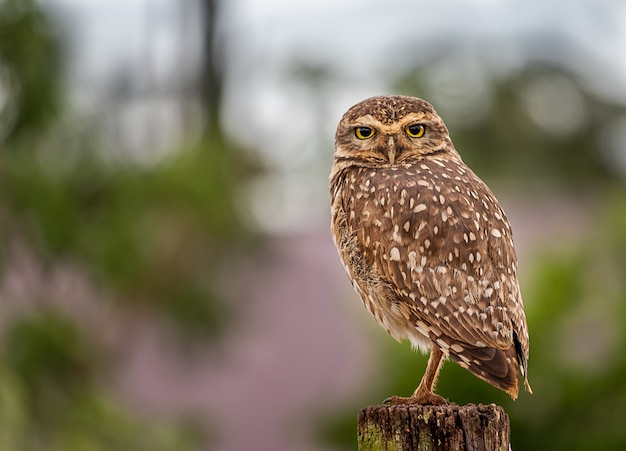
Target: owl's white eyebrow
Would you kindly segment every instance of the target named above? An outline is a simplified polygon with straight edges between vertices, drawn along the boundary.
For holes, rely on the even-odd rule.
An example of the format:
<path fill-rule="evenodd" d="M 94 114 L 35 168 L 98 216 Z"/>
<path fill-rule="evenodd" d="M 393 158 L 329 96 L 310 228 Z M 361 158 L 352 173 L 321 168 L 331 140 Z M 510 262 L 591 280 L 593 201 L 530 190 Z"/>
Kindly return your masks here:
<path fill-rule="evenodd" d="M 390 134 L 399 132 L 402 128 L 398 123 L 388 124 L 384 124 L 370 115 L 368 115 L 359 118 L 353 122 L 353 126 L 356 127 L 363 126 L 370 127 L 377 130 L 382 133 L 386 134 Z"/>
<path fill-rule="evenodd" d="M 377 129 L 378 130 L 383 133 L 396 133 L 400 131 L 408 125 L 415 123 L 422 123 L 427 122 L 425 113 L 410 113 L 399 121 L 391 124 L 386 124 L 382 123 L 377 119 L 371 115 L 367 115 L 361 116 L 352 122 L 352 125 L 356 127 L 361 126 L 365 126 Z"/>
<path fill-rule="evenodd" d="M 353 121 L 353 124 L 357 126 L 365 126 L 376 127 L 381 125 L 380 121 L 376 120 L 372 115 L 365 115 L 367 116 L 362 116 Z"/>

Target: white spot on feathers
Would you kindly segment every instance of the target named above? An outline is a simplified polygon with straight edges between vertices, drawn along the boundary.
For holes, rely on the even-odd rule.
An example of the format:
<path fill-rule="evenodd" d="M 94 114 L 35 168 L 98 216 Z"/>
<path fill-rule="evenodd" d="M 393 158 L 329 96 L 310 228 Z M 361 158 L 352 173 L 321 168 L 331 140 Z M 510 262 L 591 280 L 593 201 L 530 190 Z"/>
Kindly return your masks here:
<path fill-rule="evenodd" d="M 400 252 L 398 248 L 397 247 L 393 247 L 390 251 L 390 260 L 395 261 L 400 261 Z"/>
<path fill-rule="evenodd" d="M 402 243 L 402 241 L 401 237 L 399 233 L 399 226 L 396 224 L 393 231 L 392 238 L 395 241 L 399 243 Z"/>

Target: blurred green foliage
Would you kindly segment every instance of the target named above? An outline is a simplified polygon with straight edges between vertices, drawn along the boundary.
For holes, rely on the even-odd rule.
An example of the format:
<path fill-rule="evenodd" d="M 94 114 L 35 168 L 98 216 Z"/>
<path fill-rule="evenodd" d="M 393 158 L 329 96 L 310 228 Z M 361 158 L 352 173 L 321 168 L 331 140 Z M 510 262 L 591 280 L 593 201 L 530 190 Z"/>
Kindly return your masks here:
<path fill-rule="evenodd" d="M 105 383 L 115 364 L 115 350 L 107 348 L 101 336 L 118 312 L 120 322 L 144 314 L 157 319 L 185 344 L 204 343 L 219 336 L 231 316 L 217 284 L 220 266 L 247 251 L 254 240 L 234 214 L 234 193 L 239 181 L 252 170 L 235 147 L 214 127 L 194 144 L 181 143 L 169 160 L 147 166 L 105 162 L 92 125 L 74 123 L 71 134 L 62 131 L 61 50 L 59 35 L 37 3 L 30 0 L 6 0 L 0 3 L 0 148 L 0 267 L 5 271 L 13 266 L 16 248 L 26 248 L 45 272 L 52 272 L 57 265 L 69 263 L 78 279 L 85 279 L 93 288 L 97 299 L 54 299 L 55 294 L 43 295 L 32 286 L 33 299 L 2 299 L 3 325 L 0 331 L 0 451 L 59 450 L 196 450 L 199 443 L 208 440 L 191 424 L 156 424 L 137 418 L 114 400 Z M 102 324 L 80 319 L 82 312 L 59 309 L 67 300 L 74 308 L 90 310 L 89 303 L 113 303 L 99 306 L 108 312 Z M 21 301 L 36 308 L 8 308 Z"/>
<path fill-rule="evenodd" d="M 26 450 L 105 450 L 114 449 L 159 450 L 188 449 L 202 437 L 190 427 L 175 427 L 171 425 L 150 425 L 133 418 L 108 398 L 96 384 L 96 373 L 102 369 L 102 363 L 90 342 L 90 338 L 68 319 L 53 311 L 44 311 L 16 321 L 3 334 L 0 373 L 0 451 Z"/>
<path fill-rule="evenodd" d="M 436 83 L 429 71 L 432 66 L 449 64 L 434 59 L 400 75 L 394 82 L 395 90 L 404 94 L 413 95 L 431 100 L 448 125 L 453 140 L 468 165 L 485 177 L 532 181 L 540 179 L 573 185 L 597 181 L 602 178 L 614 180 L 624 176 L 608 156 L 606 135 L 613 120 L 626 116 L 626 109 L 623 105 L 610 103 L 600 98 L 570 70 L 562 66 L 530 61 L 519 70 L 497 75 L 483 67 L 479 83 L 465 80 L 462 67 L 446 68 L 448 72 L 458 71 L 452 75 L 444 73 L 443 78 L 452 77 L 455 84 L 451 94 L 437 92 Z"/>
<path fill-rule="evenodd" d="M 147 169 L 111 168 L 99 163 L 88 148 L 72 169 L 62 174 L 50 171 L 29 148 L 6 155 L 0 182 L 0 204 L 5 211 L 5 220 L 0 222 L 5 239 L 20 237 L 34 246 L 43 259 L 50 260 L 67 258 L 82 263 L 93 279 L 114 290 L 123 302 L 165 309 L 166 318 L 183 320 L 182 330 L 215 334 L 224 323 L 211 277 L 223 261 L 246 248 L 247 232 L 238 224 L 233 207 L 233 194 L 242 166 L 225 146 L 206 141 L 190 149 L 183 149 L 173 161 Z"/>
<path fill-rule="evenodd" d="M 624 428 L 624 407 L 626 400 L 626 333 L 626 259 L 626 199 L 618 192 L 605 194 L 598 201 L 594 212 L 597 219 L 589 236 L 569 251 L 560 254 L 540 256 L 534 269 L 534 279 L 525 296 L 533 302 L 527 319 L 532 330 L 532 342 L 533 386 L 535 394 L 509 406 L 514 434 L 513 439 L 517 449 L 617 450 L 626 448 L 626 432 Z"/>

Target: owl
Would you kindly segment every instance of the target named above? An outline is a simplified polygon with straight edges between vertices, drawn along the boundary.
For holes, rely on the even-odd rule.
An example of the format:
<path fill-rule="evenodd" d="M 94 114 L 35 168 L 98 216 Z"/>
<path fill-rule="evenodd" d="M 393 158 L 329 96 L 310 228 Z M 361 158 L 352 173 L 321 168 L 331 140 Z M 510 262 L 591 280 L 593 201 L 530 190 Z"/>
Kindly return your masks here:
<path fill-rule="evenodd" d="M 364 305 L 382 327 L 397 341 L 409 340 L 413 347 L 430 353 L 426 370 L 417 389 L 410 398 L 390 397 L 388 403 L 443 404 L 447 401 L 433 391 L 443 361 L 449 358 L 479 378 L 517 398 L 519 390 L 518 370 L 522 375 L 526 389 L 532 393 L 527 376 L 529 336 L 517 275 L 517 263 L 511 227 L 502 208 L 489 188 L 461 159 L 442 120 L 428 101 L 406 96 L 378 96 L 362 101 L 348 110 L 339 122 L 335 138 L 335 153 L 330 179 L 332 237 L 349 278 Z"/>

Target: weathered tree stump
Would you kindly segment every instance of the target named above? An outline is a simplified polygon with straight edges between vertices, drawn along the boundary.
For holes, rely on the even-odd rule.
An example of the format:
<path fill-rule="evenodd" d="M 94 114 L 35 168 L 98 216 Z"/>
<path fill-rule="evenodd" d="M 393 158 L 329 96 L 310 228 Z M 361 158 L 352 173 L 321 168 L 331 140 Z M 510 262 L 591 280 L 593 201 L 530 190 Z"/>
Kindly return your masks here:
<path fill-rule="evenodd" d="M 439 406 L 397 405 L 370 406 L 360 410 L 358 418 L 358 450 L 364 451 L 510 451 L 510 425 L 508 416 L 500 406 L 494 405 L 470 404 L 462 406 L 451 404 Z"/>

